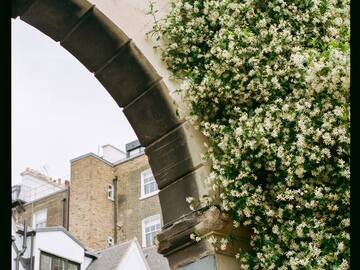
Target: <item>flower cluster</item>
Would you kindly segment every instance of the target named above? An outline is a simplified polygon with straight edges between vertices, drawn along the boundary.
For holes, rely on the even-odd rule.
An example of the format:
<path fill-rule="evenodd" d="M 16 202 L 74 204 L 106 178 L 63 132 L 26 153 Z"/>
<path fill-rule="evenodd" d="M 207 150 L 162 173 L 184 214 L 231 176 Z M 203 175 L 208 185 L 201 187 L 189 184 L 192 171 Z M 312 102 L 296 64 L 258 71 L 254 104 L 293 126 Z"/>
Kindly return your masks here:
<path fill-rule="evenodd" d="M 248 252 L 239 251 L 237 255 L 246 269 L 349 269 L 350 187 L 350 137 L 349 133 L 350 119 L 349 92 L 350 79 L 349 38 L 349 0 L 273 0 L 269 1 L 253 0 L 180 0 L 171 2 L 171 10 L 156 30 L 166 44 L 162 48 L 163 59 L 176 78 L 183 81 L 180 91 L 188 108 L 187 116 L 210 140 L 206 157 L 212 163 L 212 171 L 207 180 L 220 197 L 207 199 L 207 204 L 219 201 L 221 209 L 233 217 L 235 229 L 241 225 L 251 227 L 254 232 L 251 240 L 252 250 Z M 196 199 L 188 199 L 193 204 Z"/>

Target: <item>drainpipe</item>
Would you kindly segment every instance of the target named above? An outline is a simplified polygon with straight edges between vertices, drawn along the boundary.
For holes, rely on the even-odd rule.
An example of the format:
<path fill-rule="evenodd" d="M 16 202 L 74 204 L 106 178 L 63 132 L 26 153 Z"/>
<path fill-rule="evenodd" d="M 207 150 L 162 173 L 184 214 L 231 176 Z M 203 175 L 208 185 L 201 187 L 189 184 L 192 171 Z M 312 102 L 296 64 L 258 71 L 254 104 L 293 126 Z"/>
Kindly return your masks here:
<path fill-rule="evenodd" d="M 18 254 L 17 252 L 16 261 L 16 270 L 19 270 L 19 264 L 21 256 L 24 254 L 27 248 L 27 223 L 25 218 L 24 222 L 23 239 L 22 249 Z"/>
<path fill-rule="evenodd" d="M 62 216 L 62 225 L 66 230 L 67 228 L 67 224 L 66 211 L 67 213 L 66 208 L 66 203 L 67 199 L 65 198 L 63 198 L 62 201 L 62 211 L 63 209 L 62 213 L 63 211 Z"/>
<path fill-rule="evenodd" d="M 33 249 L 34 243 L 34 236 L 32 233 L 31 238 L 31 243 L 30 258 L 30 265 L 29 270 L 33 270 L 33 251 L 34 247 Z"/>
<path fill-rule="evenodd" d="M 118 179 L 116 175 L 114 179 L 113 178 L 113 183 L 114 191 L 113 189 L 114 195 L 114 244 L 117 244 L 117 219 L 118 201 L 117 187 L 117 183 Z"/>
<path fill-rule="evenodd" d="M 70 205 L 70 186 L 68 181 L 67 183 L 68 192 L 67 207 L 67 222 L 66 226 L 67 225 L 66 229 L 69 230 L 69 221 Z"/>

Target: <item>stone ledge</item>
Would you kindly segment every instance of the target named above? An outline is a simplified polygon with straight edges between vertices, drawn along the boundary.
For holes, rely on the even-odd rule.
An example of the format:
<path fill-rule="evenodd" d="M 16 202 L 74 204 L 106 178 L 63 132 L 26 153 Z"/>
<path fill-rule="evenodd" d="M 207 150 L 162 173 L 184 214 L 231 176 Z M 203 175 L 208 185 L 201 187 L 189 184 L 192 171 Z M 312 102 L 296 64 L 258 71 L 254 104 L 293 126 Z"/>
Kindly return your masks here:
<path fill-rule="evenodd" d="M 173 270 L 181 266 L 188 264 L 208 255 L 214 254 L 224 255 L 227 260 L 232 261 L 231 265 L 236 265 L 241 266 L 236 261 L 234 257 L 240 247 L 246 250 L 250 248 L 250 240 L 251 230 L 246 228 L 241 227 L 236 229 L 232 227 L 232 220 L 228 217 L 224 215 L 216 208 L 211 208 L 203 212 L 195 211 L 183 217 L 175 222 L 170 226 L 166 228 L 163 228 L 162 232 L 157 235 L 158 252 L 162 254 L 168 258 Z M 237 240 L 233 243 L 229 243 L 225 250 L 215 250 L 211 244 L 206 239 L 207 237 L 212 236 L 219 239 L 227 236 L 230 232 L 234 233 Z M 204 239 L 199 242 L 190 239 L 190 234 L 196 231 L 198 235 Z"/>

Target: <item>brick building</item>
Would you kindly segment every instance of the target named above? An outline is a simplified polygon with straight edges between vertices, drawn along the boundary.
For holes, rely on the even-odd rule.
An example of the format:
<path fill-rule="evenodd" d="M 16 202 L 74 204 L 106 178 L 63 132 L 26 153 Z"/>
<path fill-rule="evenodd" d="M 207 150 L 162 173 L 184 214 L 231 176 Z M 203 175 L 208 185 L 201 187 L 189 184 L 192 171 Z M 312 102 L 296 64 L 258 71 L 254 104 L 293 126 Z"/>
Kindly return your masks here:
<path fill-rule="evenodd" d="M 147 157 L 138 141 L 134 141 L 126 145 L 126 151 L 124 152 L 111 145 L 104 145 L 101 157 L 91 152 L 71 160 L 71 186 L 68 181 L 55 180 L 34 170 L 26 169 L 22 174 L 22 184 L 13 187 L 13 192 L 22 203 L 24 209 L 15 221 L 22 223 L 25 217 L 29 225 L 35 229 L 41 227 L 61 226 L 67 229 L 87 247 L 93 250 L 100 250 L 115 244 L 132 239 L 136 237 L 143 248 L 154 246 L 154 237 L 162 225 L 161 211 L 157 185 L 150 168 Z"/>
<path fill-rule="evenodd" d="M 21 172 L 22 180 L 20 185 L 13 186 L 12 194 L 13 196 L 13 200 L 21 201 L 22 209 L 18 214 L 15 210 L 13 215 L 17 218 L 16 222 L 22 223 L 26 217 L 28 225 L 34 229 L 44 227 L 59 226 L 63 226 L 64 228 L 68 228 L 69 203 L 69 183 L 67 180 L 63 181 L 60 179 L 53 179 L 35 170 L 27 168 L 22 174 Z"/>
<path fill-rule="evenodd" d="M 96 250 L 102 249 L 120 242 L 136 237 L 144 248 L 153 246 L 154 237 L 162 225 L 161 210 L 158 195 L 158 189 L 143 148 L 137 140 L 126 145 L 126 153 L 111 145 L 104 145 L 102 156 L 89 153 L 71 160 L 71 182 L 69 214 L 69 231 L 89 248 Z"/>

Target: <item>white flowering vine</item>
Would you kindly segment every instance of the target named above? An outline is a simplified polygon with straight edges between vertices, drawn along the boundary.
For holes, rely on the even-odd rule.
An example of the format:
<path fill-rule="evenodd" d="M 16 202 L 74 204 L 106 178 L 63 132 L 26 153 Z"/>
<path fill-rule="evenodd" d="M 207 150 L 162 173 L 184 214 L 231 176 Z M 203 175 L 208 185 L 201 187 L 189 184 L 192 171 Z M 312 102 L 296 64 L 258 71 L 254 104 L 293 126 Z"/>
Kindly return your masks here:
<path fill-rule="evenodd" d="M 181 91 L 188 109 L 185 117 L 197 125 L 210 142 L 205 157 L 212 163 L 212 171 L 207 181 L 213 189 L 219 192 L 219 198 L 188 198 L 188 203 L 205 206 L 219 201 L 221 210 L 232 217 L 235 229 L 241 225 L 251 227 L 254 233 L 251 239 L 252 250 L 248 252 L 240 251 L 235 255 L 243 264 L 245 269 L 348 269 L 350 253 L 350 137 L 349 133 L 350 121 L 349 88 L 350 83 L 349 12 L 349 0 L 194 0 L 170 0 L 171 8 L 164 20 L 156 22 L 155 32 L 166 44 L 161 47 L 163 60 L 167 65 L 174 77 L 182 81 Z M 218 244 L 225 249 L 228 243 L 225 238 Z"/>

